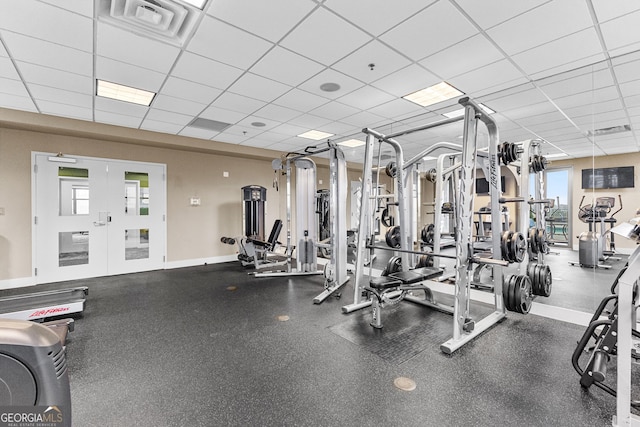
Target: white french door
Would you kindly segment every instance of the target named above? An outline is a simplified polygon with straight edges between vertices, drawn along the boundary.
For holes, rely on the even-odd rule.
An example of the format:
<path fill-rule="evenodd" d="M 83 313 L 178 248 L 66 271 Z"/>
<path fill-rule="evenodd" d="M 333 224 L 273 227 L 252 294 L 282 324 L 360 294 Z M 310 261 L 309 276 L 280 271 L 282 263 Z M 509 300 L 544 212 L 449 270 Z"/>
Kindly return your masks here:
<path fill-rule="evenodd" d="M 41 153 L 33 153 L 33 196 L 34 208 L 33 237 L 35 277 L 37 283 L 43 283 L 159 269 L 164 267 L 166 238 L 165 214 L 166 204 L 165 165 L 80 157 L 63 157 Z"/>

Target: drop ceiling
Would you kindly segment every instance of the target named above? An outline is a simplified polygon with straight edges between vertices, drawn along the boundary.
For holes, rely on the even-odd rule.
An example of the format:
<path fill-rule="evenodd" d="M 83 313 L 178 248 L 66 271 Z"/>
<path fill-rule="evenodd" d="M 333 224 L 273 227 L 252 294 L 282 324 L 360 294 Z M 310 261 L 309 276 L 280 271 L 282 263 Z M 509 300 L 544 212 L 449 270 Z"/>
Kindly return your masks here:
<path fill-rule="evenodd" d="M 290 152 L 320 143 L 296 136 L 312 129 L 333 134 L 332 140 L 362 139 L 365 126 L 389 133 L 444 119 L 443 114 L 459 108 L 456 98 L 423 108 L 401 97 L 443 81 L 494 110 L 502 142 L 533 138 L 542 138 L 545 155 L 566 154 L 568 158 L 638 152 L 640 148 L 640 5 L 636 0 L 523 0 L 506 2 L 502 0 L 405 0 L 397 3 L 386 0 L 207 0 L 202 11 L 179 1 L 161 0 L 187 10 L 186 26 L 173 38 L 107 17 L 113 0 L 23 0 L 4 3 L 0 19 L 0 107 L 234 144 Z M 461 122 L 399 138 L 408 159 L 438 141 L 460 142 Z M 157 93 L 149 108 L 95 96 L 97 78 Z M 362 148 L 344 148 L 348 160 L 362 160 Z M 631 130 L 603 135 L 596 130 L 628 126 Z M 189 125 L 208 121 L 230 125 L 211 128 Z M 326 92 L 320 87 L 328 82 L 340 85 L 339 91 Z"/>

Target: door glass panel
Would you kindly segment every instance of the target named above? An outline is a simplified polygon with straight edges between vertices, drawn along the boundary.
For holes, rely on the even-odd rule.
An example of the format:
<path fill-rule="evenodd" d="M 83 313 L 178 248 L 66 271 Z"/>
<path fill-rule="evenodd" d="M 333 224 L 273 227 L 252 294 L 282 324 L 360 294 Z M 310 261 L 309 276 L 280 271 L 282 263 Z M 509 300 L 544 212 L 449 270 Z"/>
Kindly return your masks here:
<path fill-rule="evenodd" d="M 89 260 L 89 231 L 75 231 L 73 232 L 59 232 L 59 267 L 77 265 L 88 264 Z"/>
<path fill-rule="evenodd" d="M 63 167 L 59 167 L 58 171 L 59 187 L 59 216 L 89 215 L 89 196 L 88 173 L 87 169 Z"/>
<path fill-rule="evenodd" d="M 569 203 L 568 199 L 569 193 L 569 169 L 559 169 L 557 170 L 548 170 L 546 173 L 547 198 L 554 199 L 554 207 L 550 209 L 546 217 L 547 233 L 551 243 L 566 245 L 570 242 L 568 233 L 569 219 L 568 211 Z"/>
<path fill-rule="evenodd" d="M 145 259 L 149 258 L 149 229 L 127 229 L 125 232 L 125 260 L 141 259 Z"/>
<path fill-rule="evenodd" d="M 127 171 L 125 174 L 125 215 L 149 215 L 149 180 L 148 173 L 132 172 Z"/>

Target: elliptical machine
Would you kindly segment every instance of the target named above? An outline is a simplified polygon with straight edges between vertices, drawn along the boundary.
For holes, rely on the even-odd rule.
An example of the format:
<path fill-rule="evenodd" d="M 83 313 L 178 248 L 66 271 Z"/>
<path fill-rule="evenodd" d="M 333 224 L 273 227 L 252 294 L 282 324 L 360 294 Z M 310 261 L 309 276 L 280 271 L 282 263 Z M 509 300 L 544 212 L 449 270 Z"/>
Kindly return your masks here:
<path fill-rule="evenodd" d="M 617 221 L 615 215 L 622 210 L 622 202 L 621 195 L 618 195 L 620 208 L 609 215 L 611 211 L 615 206 L 615 197 L 597 197 L 594 204 L 583 205 L 585 196 L 582 197 L 578 213 L 578 218 L 583 222 L 588 224 L 589 230 L 578 235 L 579 243 L 579 262 L 570 262 L 571 265 L 578 265 L 582 267 L 599 268 L 609 269 L 612 266 L 600 263 L 609 259 L 618 260 L 618 257 L 613 257 L 615 250 L 614 234 L 610 232 Z M 608 249 L 607 246 L 607 233 L 610 233 Z"/>

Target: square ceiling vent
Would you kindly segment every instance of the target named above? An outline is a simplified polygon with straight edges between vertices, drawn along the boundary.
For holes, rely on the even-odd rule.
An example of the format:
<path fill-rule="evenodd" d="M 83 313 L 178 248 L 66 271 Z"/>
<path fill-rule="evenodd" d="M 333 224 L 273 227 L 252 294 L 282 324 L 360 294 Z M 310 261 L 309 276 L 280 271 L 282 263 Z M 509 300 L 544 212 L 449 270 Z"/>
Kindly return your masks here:
<path fill-rule="evenodd" d="M 195 118 L 186 126 L 189 126 L 212 131 L 221 132 L 231 126 L 231 124 L 214 120 L 202 118 Z"/>
<path fill-rule="evenodd" d="M 100 19 L 125 29 L 131 30 L 139 34 L 147 36 L 181 46 L 193 30 L 197 17 L 202 11 L 194 7 L 168 0 L 100 0 L 98 15 Z"/>

